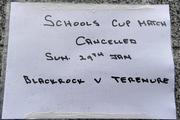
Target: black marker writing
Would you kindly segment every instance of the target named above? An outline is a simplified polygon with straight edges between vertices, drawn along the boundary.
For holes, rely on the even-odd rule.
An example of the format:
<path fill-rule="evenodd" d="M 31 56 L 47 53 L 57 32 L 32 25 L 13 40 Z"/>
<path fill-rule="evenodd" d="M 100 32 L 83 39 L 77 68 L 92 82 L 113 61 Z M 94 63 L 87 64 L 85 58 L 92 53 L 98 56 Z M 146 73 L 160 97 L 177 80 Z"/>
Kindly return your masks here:
<path fill-rule="evenodd" d="M 101 78 L 97 79 L 98 78 L 94 78 L 94 81 L 99 84 L 101 82 Z"/>
<path fill-rule="evenodd" d="M 65 61 L 66 59 L 66 61 L 71 59 L 66 55 L 64 56 L 52 56 L 52 53 L 48 52 L 46 54 L 45 52 L 46 60 L 50 60 L 53 61 L 51 60 L 59 61 L 57 60 Z"/>
<path fill-rule="evenodd" d="M 56 27 L 54 26 L 59 27 L 61 26 L 66 27 L 74 27 L 81 26 L 79 27 L 87 26 L 85 27 L 92 26 L 98 26 L 96 27 L 100 26 L 100 24 L 97 20 L 89 21 L 78 21 L 64 20 L 59 20 L 61 19 L 53 20 L 55 19 L 51 16 L 53 15 L 47 15 L 44 17 L 45 23 L 43 25 L 45 26 Z"/>
<path fill-rule="evenodd" d="M 46 15 L 45 17 L 45 21 L 48 22 L 43 25 L 46 26 L 55 26 L 54 22 L 53 21 L 49 19 L 49 18 L 53 17 L 50 15 Z"/>
<path fill-rule="evenodd" d="M 105 79 L 108 80 L 112 81 L 112 85 L 113 83 L 118 84 L 128 84 L 126 83 L 131 84 L 154 84 L 152 85 L 159 84 L 168 84 L 169 80 L 169 79 L 164 77 L 160 78 L 162 77 L 153 78 L 136 77 L 125 76 L 112 76 L 114 75 L 110 76 L 110 79 Z M 30 78 L 29 76 L 25 75 L 23 75 L 23 78 L 26 84 L 43 84 L 41 85 L 46 84 L 51 85 L 62 84 L 60 85 L 67 84 L 77 84 L 79 85 L 85 83 L 85 81 L 80 78 L 56 78 L 58 79 L 52 78 L 41 78 L 43 77 Z M 94 80 L 96 84 L 100 84 L 102 80 L 102 79 L 100 76 L 99 78 L 95 78 L 92 80 Z"/>
<path fill-rule="evenodd" d="M 137 41 L 135 39 L 131 39 L 125 38 L 117 40 L 111 39 L 95 38 L 96 39 L 87 38 L 84 36 L 78 36 L 75 41 L 77 43 L 75 44 L 79 46 L 86 45 L 94 45 L 99 44 L 104 45 L 108 45 L 123 44 L 137 44 Z"/>
<path fill-rule="evenodd" d="M 115 27 L 126 27 L 124 26 L 130 27 L 130 22 L 131 24 L 130 20 L 126 20 L 125 22 L 118 22 L 118 20 L 117 19 L 113 19 L 112 22 L 112 26 Z"/>
<path fill-rule="evenodd" d="M 104 56 L 104 53 L 102 52 L 98 52 L 96 53 L 92 53 L 88 55 L 79 55 L 80 61 L 91 60 L 92 62 L 95 58 Z"/>
<path fill-rule="evenodd" d="M 159 77 L 154 79 L 139 77 L 126 77 L 122 76 L 124 77 L 120 76 L 122 77 L 118 76 L 111 76 L 112 79 L 118 83 L 147 83 L 154 84 L 152 83 L 164 84 L 168 84 L 169 79 L 167 78 L 161 78 Z"/>
<path fill-rule="evenodd" d="M 110 54 L 110 58 L 116 60 L 131 60 L 131 58 L 132 60 L 131 55 L 127 54 L 129 55 L 116 54 Z"/>
<path fill-rule="evenodd" d="M 161 21 L 151 20 L 139 20 L 137 21 L 140 27 L 144 27 L 153 26 L 159 26 L 166 27 L 167 25 L 165 21 Z"/>
<path fill-rule="evenodd" d="M 23 77 L 25 81 L 26 84 L 71 84 L 69 83 L 74 84 L 81 84 L 86 82 L 81 79 L 74 79 L 76 78 L 68 79 L 70 78 L 64 79 L 60 78 L 56 79 L 48 78 L 42 78 L 40 77 L 36 79 L 34 78 L 30 78 L 29 76 L 25 75 L 23 75 Z"/>

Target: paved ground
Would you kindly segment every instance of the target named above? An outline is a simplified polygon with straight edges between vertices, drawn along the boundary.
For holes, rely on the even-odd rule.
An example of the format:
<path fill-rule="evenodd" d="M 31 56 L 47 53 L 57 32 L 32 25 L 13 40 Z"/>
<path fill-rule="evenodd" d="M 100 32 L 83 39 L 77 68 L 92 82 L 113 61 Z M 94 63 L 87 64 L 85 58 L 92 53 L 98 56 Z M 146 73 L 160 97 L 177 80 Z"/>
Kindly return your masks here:
<path fill-rule="evenodd" d="M 17 1 L 26 2 L 24 1 L 33 2 L 67 2 L 78 3 L 82 2 L 87 3 L 99 3 L 97 4 L 104 3 L 123 4 L 170 4 L 171 24 L 171 30 L 172 34 L 171 35 L 172 41 L 172 45 L 174 57 L 175 64 L 176 80 L 176 88 L 175 90 L 177 114 L 177 118 L 180 119 L 180 4 L 179 0 L 10 0 L 13 1 Z M 8 26 L 7 23 L 8 19 L 7 16 L 9 13 L 9 9 L 8 11 L 9 5 L 9 0 L 0 0 L 0 70 L 2 73 L 0 76 L 0 115 L 1 117 L 1 112 L 3 96 L 4 80 L 5 67 L 6 61 L 5 63 L 7 44 Z"/>

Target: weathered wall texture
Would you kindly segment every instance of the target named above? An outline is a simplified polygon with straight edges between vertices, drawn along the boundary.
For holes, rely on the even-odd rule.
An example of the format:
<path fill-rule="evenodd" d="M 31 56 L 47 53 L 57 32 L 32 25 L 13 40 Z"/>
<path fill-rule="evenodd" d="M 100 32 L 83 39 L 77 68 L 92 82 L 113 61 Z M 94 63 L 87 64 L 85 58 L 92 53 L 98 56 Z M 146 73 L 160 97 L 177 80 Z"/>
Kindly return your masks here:
<path fill-rule="evenodd" d="M 77 3 L 93 3 L 102 4 L 106 3 L 115 4 L 168 4 L 170 5 L 171 25 L 171 31 L 172 47 L 174 56 L 175 68 L 176 75 L 175 76 L 176 80 L 175 91 L 176 101 L 177 115 L 177 119 L 180 119 L 180 1 L 178 0 L 13 0 L 11 1 L 28 2 L 68 2 L 76 4 Z M 8 0 L 0 0 L 0 70 L 2 73 L 0 76 L 0 116 L 1 116 L 3 97 L 4 81 L 4 77 L 6 61 L 5 62 L 7 46 L 8 34 L 8 21 L 9 9 L 10 1 Z"/>

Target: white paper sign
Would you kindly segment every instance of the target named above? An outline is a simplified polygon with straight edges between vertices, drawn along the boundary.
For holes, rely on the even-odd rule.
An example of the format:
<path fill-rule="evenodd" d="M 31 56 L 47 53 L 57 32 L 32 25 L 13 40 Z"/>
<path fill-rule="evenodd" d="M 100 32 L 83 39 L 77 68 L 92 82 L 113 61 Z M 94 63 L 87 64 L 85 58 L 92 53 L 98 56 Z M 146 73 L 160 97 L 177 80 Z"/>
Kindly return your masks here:
<path fill-rule="evenodd" d="M 176 117 L 174 94 L 174 67 L 171 48 L 169 6 L 167 5 L 157 5 L 139 6 L 135 5 L 129 6 L 110 5 L 78 4 L 74 5 L 70 4 L 36 3 L 19 3 L 11 2 L 10 21 L 10 25 L 8 49 L 4 99 L 3 108 L 3 118 L 58 118 L 60 117 L 91 118 L 161 118 L 172 119 Z"/>

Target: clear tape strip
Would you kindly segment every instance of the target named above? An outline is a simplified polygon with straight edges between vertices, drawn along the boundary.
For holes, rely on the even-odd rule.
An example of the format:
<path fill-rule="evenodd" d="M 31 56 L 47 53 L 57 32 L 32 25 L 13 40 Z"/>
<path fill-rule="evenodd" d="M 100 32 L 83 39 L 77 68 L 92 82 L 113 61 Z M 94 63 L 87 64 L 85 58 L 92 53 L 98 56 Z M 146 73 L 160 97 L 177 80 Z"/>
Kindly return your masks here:
<path fill-rule="evenodd" d="M 49 119 L 64 118 L 96 118 L 111 119 L 127 118 L 133 118 L 140 119 L 144 118 L 153 119 L 151 115 L 151 117 L 146 115 L 147 114 L 115 114 L 111 113 L 113 114 L 109 113 L 66 113 L 50 112 L 42 112 L 38 113 L 30 113 L 25 115 L 25 118 L 28 119 Z"/>

